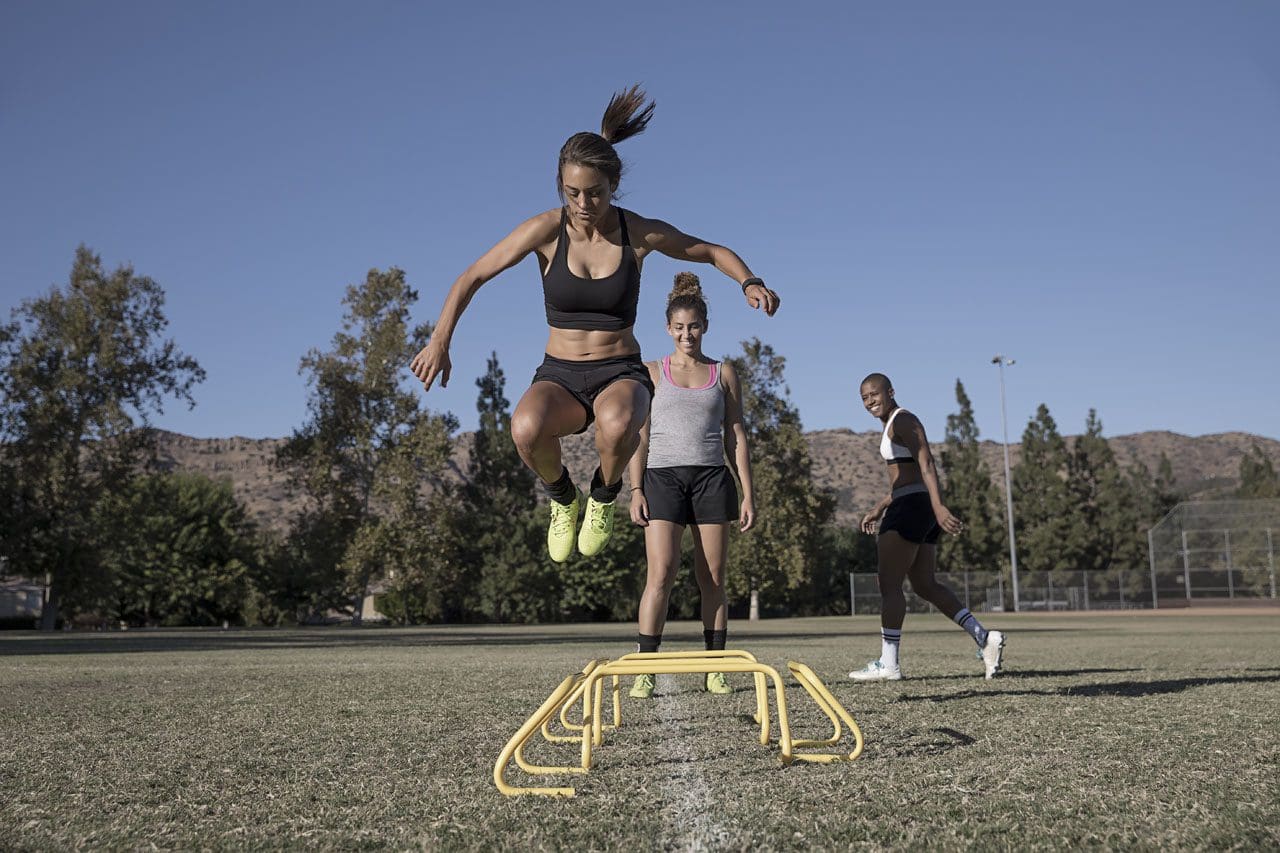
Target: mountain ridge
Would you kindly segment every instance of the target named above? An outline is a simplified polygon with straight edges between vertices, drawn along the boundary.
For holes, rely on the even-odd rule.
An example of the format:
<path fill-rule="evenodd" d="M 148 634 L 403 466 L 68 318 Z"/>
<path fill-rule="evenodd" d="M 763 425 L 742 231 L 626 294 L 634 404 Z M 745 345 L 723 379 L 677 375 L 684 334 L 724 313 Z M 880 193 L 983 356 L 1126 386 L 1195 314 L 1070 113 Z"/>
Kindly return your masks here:
<path fill-rule="evenodd" d="M 281 438 L 198 438 L 156 429 L 157 461 L 162 469 L 198 473 L 215 478 L 228 478 L 252 517 L 262 525 L 283 530 L 304 506 L 304 499 L 289 492 L 287 474 L 274 465 L 275 452 L 286 440 Z M 1230 432 L 1191 437 L 1163 429 L 1110 437 L 1108 441 L 1118 461 L 1125 467 L 1141 462 L 1154 474 L 1162 452 L 1170 458 L 1177 486 L 1193 499 L 1228 498 L 1237 487 L 1240 461 L 1255 443 L 1280 469 L 1280 441 L 1244 432 Z M 855 432 L 846 428 L 807 432 L 814 482 L 836 495 L 838 524 L 850 524 L 882 496 L 888 482 L 878 452 L 879 430 Z M 563 439 L 564 462 L 579 485 L 588 482 L 595 466 L 594 431 Z M 456 434 L 449 476 L 459 482 L 465 478 L 473 443 L 473 432 Z M 1000 442 L 985 440 L 979 442 L 981 455 L 998 487 L 1003 491 L 1003 454 Z M 1010 464 L 1016 467 L 1020 454 L 1020 444 L 1009 444 Z M 935 455 L 940 459 L 941 443 L 933 443 Z"/>

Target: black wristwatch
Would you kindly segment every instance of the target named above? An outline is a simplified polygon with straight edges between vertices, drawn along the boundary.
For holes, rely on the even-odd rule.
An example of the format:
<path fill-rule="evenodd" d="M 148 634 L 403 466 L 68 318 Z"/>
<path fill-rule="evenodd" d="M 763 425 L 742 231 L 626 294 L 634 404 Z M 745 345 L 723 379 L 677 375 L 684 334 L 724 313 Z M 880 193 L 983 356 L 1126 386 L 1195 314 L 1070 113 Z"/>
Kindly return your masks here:
<path fill-rule="evenodd" d="M 742 282 L 741 285 L 744 295 L 746 290 L 749 286 L 756 285 L 764 286 L 763 280 L 757 277 L 750 277 Z"/>

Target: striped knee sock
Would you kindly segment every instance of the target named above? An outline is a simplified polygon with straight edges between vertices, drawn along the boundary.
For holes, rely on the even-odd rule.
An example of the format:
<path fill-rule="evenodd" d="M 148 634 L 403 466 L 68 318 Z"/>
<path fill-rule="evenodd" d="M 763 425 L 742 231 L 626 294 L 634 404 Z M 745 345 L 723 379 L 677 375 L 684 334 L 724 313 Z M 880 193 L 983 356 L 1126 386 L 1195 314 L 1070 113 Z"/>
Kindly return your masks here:
<path fill-rule="evenodd" d="M 971 635 L 980 648 L 984 646 L 987 639 L 988 631 L 981 625 L 973 614 L 967 608 L 963 608 L 954 616 L 954 621 L 963 629 Z"/>
<path fill-rule="evenodd" d="M 882 649 L 880 661 L 883 666 L 890 668 L 899 666 L 899 649 L 902 631 L 898 629 L 882 628 Z"/>

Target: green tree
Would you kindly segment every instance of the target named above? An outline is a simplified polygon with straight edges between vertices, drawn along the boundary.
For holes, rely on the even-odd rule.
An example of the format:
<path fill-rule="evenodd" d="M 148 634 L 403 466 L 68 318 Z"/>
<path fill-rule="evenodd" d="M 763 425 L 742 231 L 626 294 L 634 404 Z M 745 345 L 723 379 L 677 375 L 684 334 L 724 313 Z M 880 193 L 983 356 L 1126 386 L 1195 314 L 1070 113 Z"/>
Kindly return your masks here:
<path fill-rule="evenodd" d="M 260 556 L 255 531 L 241 503 L 235 497 L 229 480 L 215 481 L 197 473 L 151 474 L 135 480 L 125 492 L 112 495 L 98 506 L 103 528 L 110 530 L 101 558 L 113 581 L 113 617 L 137 625 L 216 625 L 226 621 L 243 624 L 244 610 L 251 596 L 251 576 Z M 110 525 L 107 519 L 129 519 L 129 524 Z"/>
<path fill-rule="evenodd" d="M 1068 460 L 1068 490 L 1071 496 L 1072 515 L 1071 540 L 1068 550 L 1073 556 L 1073 563 L 1062 568 L 1102 572 L 1117 569 L 1136 569 L 1145 555 L 1145 542 L 1140 540 L 1140 532 L 1154 522 L 1146 518 L 1149 509 L 1133 478 L 1121 470 L 1107 441 L 1102 434 L 1102 423 L 1092 408 L 1087 415 L 1085 432 L 1075 439 Z"/>
<path fill-rule="evenodd" d="M 813 583 L 823 551 L 818 546 L 834 515 L 835 499 L 818 489 L 811 478 L 811 461 L 798 410 L 792 404 L 784 378 L 785 360 L 769 346 L 754 338 L 743 342 L 743 355 L 725 359 L 735 366 L 742 383 L 744 424 L 749 442 L 758 519 L 754 529 L 744 534 L 731 531 L 726 589 L 731 600 L 740 601 L 754 591 L 773 607 L 810 600 L 814 594 Z"/>
<path fill-rule="evenodd" d="M 1280 480 L 1271 461 L 1255 442 L 1250 451 L 1241 458 L 1239 473 L 1241 484 L 1237 491 L 1237 496 L 1243 498 L 1280 498 Z"/>
<path fill-rule="evenodd" d="M 940 550 L 940 565 L 949 571 L 991 571 L 1007 565 L 1007 532 L 1000 508 L 1000 495 L 992 480 L 991 473 L 981 458 L 978 440 L 979 434 L 972 406 L 961 381 L 957 378 L 955 390 L 959 411 L 947 417 L 944 445 L 940 456 L 944 473 L 943 496 L 945 505 L 965 523 L 964 535 L 943 537 Z"/>
<path fill-rule="evenodd" d="M 477 380 L 479 426 L 474 435 L 467 480 L 460 492 L 462 517 L 459 525 L 462 577 L 473 582 L 466 590 L 473 613 L 496 622 L 553 620 L 558 617 L 561 586 L 558 572 L 547 556 L 545 544 L 545 508 L 539 507 L 535 499 L 536 478 L 520 458 L 510 434 L 510 404 L 505 395 L 505 376 L 494 352 L 488 360 L 486 373 Z"/>
<path fill-rule="evenodd" d="M 423 485 L 441 486 L 456 423 L 450 415 L 434 415 L 424 408 L 420 391 L 403 387 L 407 365 L 429 338 L 430 326 L 409 327 L 409 311 L 418 294 L 406 284 L 403 271 L 393 268 L 387 271 L 371 270 L 362 284 L 348 287 L 344 298 L 345 316 L 329 351 L 312 350 L 302 360 L 300 370 L 309 377 L 308 419 L 279 449 L 277 460 L 290 474 L 291 484 L 309 498 L 307 509 L 283 551 L 276 578 L 286 578 L 312 611 L 330 608 L 351 614 L 355 625 L 360 623 L 362 602 L 374 581 L 416 572 L 432 561 L 432 538 Z"/>
<path fill-rule="evenodd" d="M 1046 405 L 1040 404 L 1034 418 L 1029 421 L 1022 438 L 1020 460 L 1013 473 L 1015 527 L 1020 571 L 1046 571 L 1074 565 L 1076 554 L 1071 550 L 1077 518 L 1072 503 L 1072 496 L 1065 479 L 1068 462 L 1067 447 Z"/>
<path fill-rule="evenodd" d="M 68 284 L 20 305 L 0 334 L 0 439 L 6 447 L 1 462 L 6 490 L 4 548 L 18 574 L 51 579 L 49 599 L 40 626 L 52 630 L 60 613 L 98 609 L 111 594 L 113 581 L 99 557 L 105 536 L 122 519 L 105 517 L 94 509 L 108 496 L 121 494 L 146 462 L 151 445 L 150 416 L 162 412 L 165 399 L 174 398 L 194 404 L 190 389 L 204 378 L 204 370 L 164 335 L 167 324 L 162 287 L 126 265 L 107 273 L 98 256 L 83 246 L 77 249 Z"/>

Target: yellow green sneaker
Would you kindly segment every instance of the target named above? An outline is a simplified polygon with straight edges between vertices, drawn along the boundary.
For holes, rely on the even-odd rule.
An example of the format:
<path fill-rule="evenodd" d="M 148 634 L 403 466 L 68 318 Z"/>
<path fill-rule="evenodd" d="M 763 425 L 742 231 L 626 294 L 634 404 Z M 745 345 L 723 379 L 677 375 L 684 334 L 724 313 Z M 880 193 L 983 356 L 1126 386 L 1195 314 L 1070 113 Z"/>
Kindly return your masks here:
<path fill-rule="evenodd" d="M 704 688 L 708 693 L 724 695 L 732 693 L 733 689 L 728 685 L 724 673 L 718 672 L 711 672 L 706 674 Z"/>
<path fill-rule="evenodd" d="M 652 674 L 641 674 L 636 676 L 628 695 L 633 698 L 642 699 L 647 699 L 652 697 L 655 687 L 655 676 Z"/>
<path fill-rule="evenodd" d="M 553 499 L 549 501 L 550 505 L 550 520 L 547 536 L 547 545 L 549 554 L 552 560 L 562 564 L 569 556 L 572 551 L 576 526 L 580 507 L 580 495 L 576 494 L 573 501 L 567 505 L 559 503 Z"/>
<path fill-rule="evenodd" d="M 588 557 L 594 556 L 601 552 L 611 536 L 614 525 L 615 502 L 603 503 L 597 501 L 592 497 L 588 496 L 583 524 L 578 534 L 578 549 L 581 554 Z"/>

